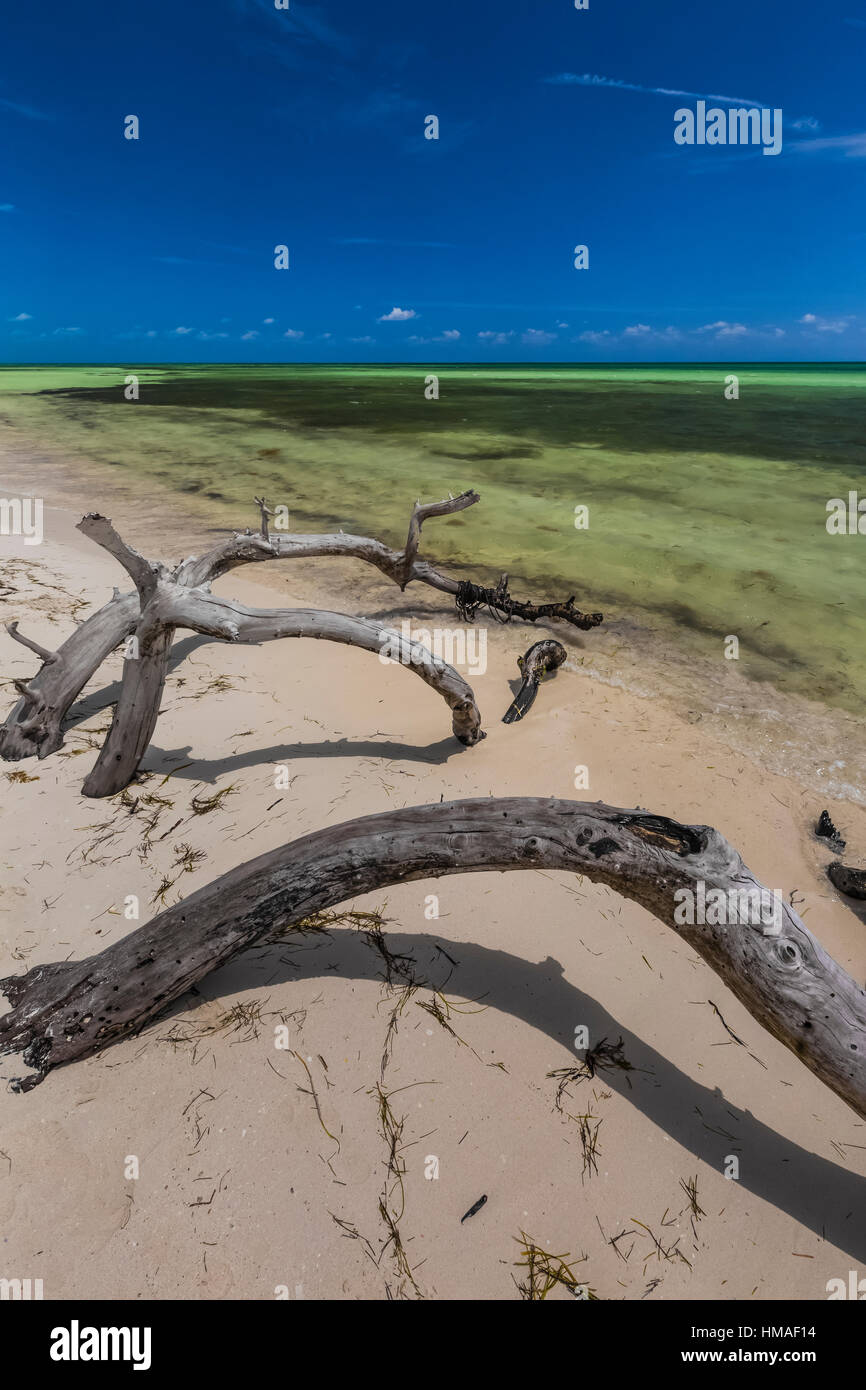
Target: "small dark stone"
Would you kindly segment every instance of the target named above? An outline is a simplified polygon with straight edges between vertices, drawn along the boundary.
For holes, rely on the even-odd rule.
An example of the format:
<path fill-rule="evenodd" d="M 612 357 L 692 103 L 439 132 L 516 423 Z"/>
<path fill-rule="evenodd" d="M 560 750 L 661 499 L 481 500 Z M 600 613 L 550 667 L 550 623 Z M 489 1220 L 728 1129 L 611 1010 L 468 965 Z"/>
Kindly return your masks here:
<path fill-rule="evenodd" d="M 858 900 L 866 900 L 866 871 L 850 868 L 838 863 L 831 863 L 827 868 L 828 876 L 836 888 L 845 895 Z"/>
<path fill-rule="evenodd" d="M 829 848 L 837 853 L 841 853 L 846 848 L 846 841 L 842 839 L 837 829 L 831 819 L 827 810 L 823 810 L 815 827 L 815 834 L 828 842 Z"/>

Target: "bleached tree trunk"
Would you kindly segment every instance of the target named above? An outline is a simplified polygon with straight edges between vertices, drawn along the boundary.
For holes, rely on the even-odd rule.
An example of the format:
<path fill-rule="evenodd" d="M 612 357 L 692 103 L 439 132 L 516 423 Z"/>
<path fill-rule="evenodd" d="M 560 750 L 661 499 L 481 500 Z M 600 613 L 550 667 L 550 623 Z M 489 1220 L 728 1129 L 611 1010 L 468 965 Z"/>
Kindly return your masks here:
<path fill-rule="evenodd" d="M 587 803 L 521 798 L 486 798 L 409 808 L 354 820 L 310 834 L 234 869 L 93 958 L 36 966 L 23 975 L 0 981 L 13 1009 L 0 1019 L 0 1054 L 18 1052 L 36 1071 L 21 1083 L 26 1090 L 54 1067 L 84 1057 L 136 1031 L 208 973 L 273 931 L 389 884 L 480 870 L 540 869 L 568 870 L 588 877 L 643 905 L 697 952 L 755 1018 L 860 1116 L 866 1119 L 866 993 L 825 951 L 788 904 L 780 902 L 778 924 L 772 928 L 737 909 L 725 925 L 679 922 L 682 893 L 719 890 L 728 895 L 763 889 L 729 843 L 711 827 L 686 825 L 650 813 Z"/>
<path fill-rule="evenodd" d="M 452 732 L 463 745 L 472 746 L 485 737 L 472 688 L 454 668 L 434 658 L 427 649 L 394 633 L 388 635 L 378 624 L 320 610 L 257 610 L 198 591 L 185 589 L 160 595 L 142 619 L 138 659 L 126 661 L 120 696 L 109 733 L 98 758 L 81 789 L 86 796 L 107 797 L 127 786 L 148 746 L 156 724 L 174 628 L 183 627 L 227 641 L 253 644 L 288 637 L 315 638 L 349 645 L 399 661 L 442 696 L 452 713 Z"/>
<path fill-rule="evenodd" d="M 511 598 L 505 574 L 492 589 L 448 577 L 418 557 L 422 524 L 428 519 L 460 512 L 480 501 L 478 494 L 470 491 L 435 503 L 415 504 L 404 549 L 396 552 L 375 539 L 344 534 L 275 536 L 269 533 L 267 506 L 258 498 L 262 520 L 260 533 L 235 534 L 199 557 L 191 556 L 171 570 L 148 561 L 126 545 L 103 516 L 89 514 L 78 528 L 115 557 L 136 582 L 136 592 L 115 597 L 77 629 L 55 652 L 48 652 L 17 631 L 17 624 L 6 625 L 10 636 L 42 658 L 42 667 L 28 682 L 15 681 L 20 698 L 0 729 L 0 757 L 11 762 L 34 755 L 42 759 L 63 746 L 63 722 L 75 699 L 106 658 L 131 634 L 145 654 L 143 670 L 131 670 L 127 661 L 112 730 L 84 787 L 87 795 L 102 796 L 121 789 L 134 773 L 154 730 L 170 652 L 170 635 L 158 629 L 170 590 L 179 625 L 206 632 L 219 623 L 218 601 L 209 592 L 210 584 L 220 576 L 244 564 L 322 556 L 355 558 L 370 564 L 402 588 L 417 581 L 456 598 L 459 616 L 470 619 L 481 605 L 504 621 L 561 621 L 585 631 L 602 622 L 601 613 L 582 613 L 572 599 L 540 605 Z M 469 746 L 482 737 L 472 690 L 451 670 L 446 680 L 424 675 L 427 663 L 407 662 L 450 703 L 455 735 Z M 346 624 L 362 621 L 345 618 L 343 627 L 332 621 L 330 630 L 313 634 L 285 629 L 270 636 L 314 635 L 371 649 L 359 627 L 352 636 Z M 267 636 L 253 636 L 255 611 L 236 607 L 246 618 L 233 636 L 231 618 L 224 630 L 211 633 L 226 640 L 251 641 L 270 640 Z M 260 613 L 265 627 L 274 609 Z M 195 611 L 204 626 L 186 620 Z"/>

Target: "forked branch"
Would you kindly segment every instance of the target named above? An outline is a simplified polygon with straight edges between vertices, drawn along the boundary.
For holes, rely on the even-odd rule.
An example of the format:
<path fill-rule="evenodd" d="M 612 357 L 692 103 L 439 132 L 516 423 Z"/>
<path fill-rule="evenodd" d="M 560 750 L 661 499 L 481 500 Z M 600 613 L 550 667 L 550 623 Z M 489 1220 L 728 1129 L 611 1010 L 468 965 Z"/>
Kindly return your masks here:
<path fill-rule="evenodd" d="M 603 621 L 601 613 L 581 613 L 572 599 L 543 605 L 511 598 L 505 576 L 493 590 L 445 575 L 418 556 L 422 526 L 426 520 L 465 510 L 481 499 L 470 490 L 435 503 L 415 503 L 404 550 L 394 551 L 376 539 L 339 533 L 326 535 L 272 535 L 268 519 L 274 514 L 264 498 L 256 498 L 261 518 L 260 531 L 232 535 L 202 555 L 189 557 L 169 571 L 163 564 L 147 560 L 123 540 L 108 519 L 95 512 L 84 517 L 78 528 L 118 560 L 136 585 L 136 593 L 121 595 L 116 589 L 112 600 L 78 628 L 55 653 L 48 653 L 10 628 L 10 635 L 38 655 L 44 664 L 31 679 L 14 683 L 20 698 L 0 728 L 0 757 L 11 762 L 29 756 L 45 757 L 63 746 L 63 723 L 73 702 L 104 661 L 131 634 L 146 657 L 145 667 L 134 673 L 126 667 L 118 710 L 123 717 L 118 728 L 117 715 L 100 763 L 87 783 L 119 790 L 131 776 L 152 733 L 170 651 L 170 640 L 156 638 L 160 611 L 157 601 L 170 591 L 192 593 L 186 613 L 201 612 L 200 598 L 220 575 L 247 563 L 325 556 L 356 558 L 372 565 L 402 588 L 415 581 L 455 597 L 459 616 L 469 620 L 482 604 L 503 621 L 562 621 L 584 631 Z M 452 708 L 462 741 L 470 744 L 480 737 L 480 727 L 461 693 Z M 211 631 L 184 619 L 182 602 L 175 601 L 176 625 Z M 129 729 L 130 710 L 135 710 L 135 736 L 121 749 L 122 736 Z M 231 640 L 265 640 L 233 635 L 230 616 L 227 630 L 211 634 Z M 458 689 L 449 676 L 449 690 L 440 690 L 448 700 Z M 114 765 L 111 779 L 102 776 L 108 760 Z M 219 623 L 221 617 L 212 609 L 205 617 Z"/>

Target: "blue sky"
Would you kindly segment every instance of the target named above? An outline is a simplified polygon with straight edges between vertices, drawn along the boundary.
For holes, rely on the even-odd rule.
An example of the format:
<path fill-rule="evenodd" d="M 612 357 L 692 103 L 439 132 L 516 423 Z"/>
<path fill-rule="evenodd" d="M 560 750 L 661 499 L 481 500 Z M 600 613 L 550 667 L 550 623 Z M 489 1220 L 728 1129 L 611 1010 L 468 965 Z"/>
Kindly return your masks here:
<path fill-rule="evenodd" d="M 151 0 L 145 5 L 47 3 L 7 8 L 0 68 L 0 250 L 0 362 L 378 361 L 859 360 L 866 357 L 866 99 L 866 4 L 859 0 L 751 0 L 699 5 L 693 0 L 595 0 L 579 12 L 571 0 L 438 0 L 433 6 L 398 0 L 291 0 L 287 12 L 268 0 Z M 783 149 L 769 158 L 759 147 L 676 145 L 674 111 L 714 96 L 783 110 Z M 289 246 L 290 269 L 274 269 L 274 247 Z M 124 117 L 139 117 L 140 139 L 124 139 Z M 589 269 L 575 271 L 573 249 L 589 246 Z M 439 117 L 439 140 L 423 138 L 428 115 Z"/>

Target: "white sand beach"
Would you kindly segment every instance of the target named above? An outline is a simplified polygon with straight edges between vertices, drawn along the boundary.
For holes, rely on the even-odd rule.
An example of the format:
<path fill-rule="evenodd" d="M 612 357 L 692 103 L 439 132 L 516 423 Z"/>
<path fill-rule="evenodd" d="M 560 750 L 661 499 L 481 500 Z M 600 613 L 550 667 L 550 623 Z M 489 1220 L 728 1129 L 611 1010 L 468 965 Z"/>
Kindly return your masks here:
<path fill-rule="evenodd" d="M 707 965 L 643 908 L 569 874 L 477 874 L 400 885 L 343 906 L 381 914 L 384 936 L 351 917 L 250 951 L 213 974 L 142 1034 L 56 1072 L 25 1096 L 0 1086 L 0 1276 L 42 1278 L 45 1298 L 184 1299 L 517 1299 L 523 1237 L 566 1259 L 597 1298 L 608 1300 L 826 1299 L 826 1283 L 866 1261 L 866 1125 L 746 1012 Z M 443 701 L 405 670 L 335 643 L 289 640 L 247 648 L 179 634 L 156 733 L 131 799 L 87 800 L 79 791 L 108 722 L 123 660 L 116 652 L 79 700 L 63 749 L 42 761 L 0 765 L 0 976 L 96 952 L 134 928 L 123 906 L 135 894 L 142 921 L 241 862 L 310 831 L 367 813 L 467 796 L 542 795 L 640 807 L 722 831 L 765 886 L 781 889 L 833 957 L 858 980 L 866 979 L 866 924 L 826 879 L 827 852 L 811 831 L 826 802 L 813 786 L 771 772 L 665 703 L 590 677 L 578 662 L 594 633 L 569 634 L 570 664 L 542 687 L 525 721 L 502 725 L 521 653 L 547 630 L 489 624 L 486 673 L 472 677 L 488 738 L 471 750 L 455 742 Z M 101 510 L 148 557 L 174 561 L 211 543 L 205 515 L 96 469 L 82 473 L 19 449 L 0 462 L 4 487 L 27 475 L 46 503 L 43 545 L 2 537 L 4 618 L 50 649 L 126 581 L 115 562 L 74 530 L 82 511 Z M 457 623 L 447 598 L 415 583 L 403 594 L 369 566 L 317 559 L 247 567 L 218 580 L 215 590 L 253 605 L 318 606 L 426 628 Z M 629 1065 L 568 1086 L 557 1107 L 557 1070 L 576 1066 L 575 1029 L 621 1045 Z M 0 650 L 5 710 L 37 659 L 2 632 Z M 866 809 L 847 800 L 830 806 L 856 864 L 866 855 Z M 20 1057 L 1 1058 L 0 1080 L 23 1074 Z M 403 1192 L 387 1163 L 395 1132 Z M 289 1026 L 290 1049 L 275 1048 L 274 1027 Z M 589 790 L 575 791 L 576 766 L 589 768 Z M 697 1215 L 685 1187 L 696 1179 Z M 733 1154 L 740 1177 L 723 1176 Z M 436 557 L 433 525 L 424 552 Z"/>

